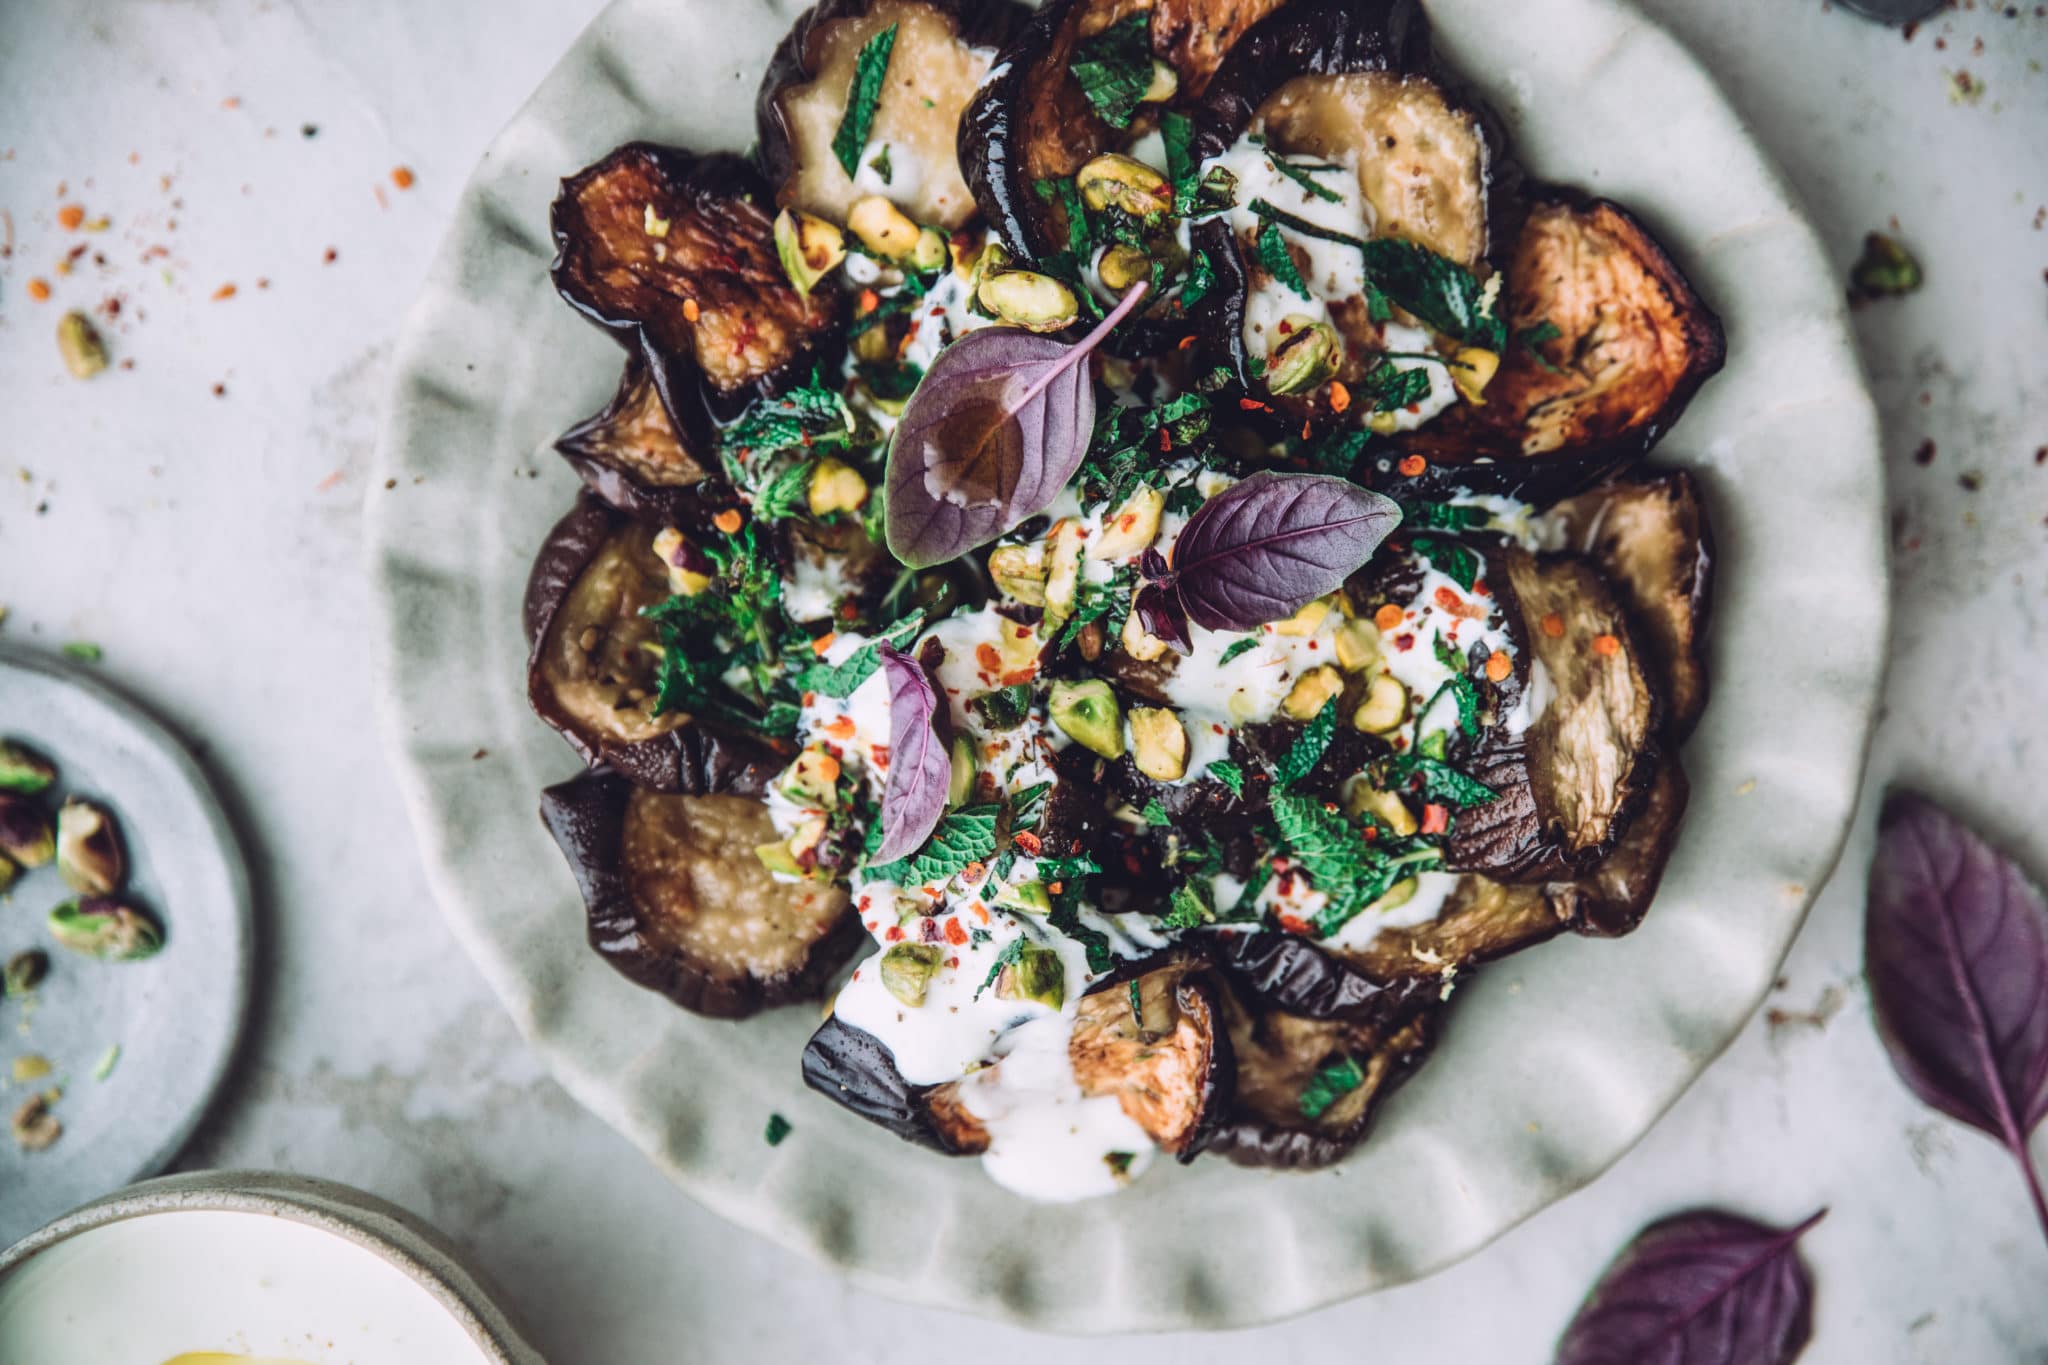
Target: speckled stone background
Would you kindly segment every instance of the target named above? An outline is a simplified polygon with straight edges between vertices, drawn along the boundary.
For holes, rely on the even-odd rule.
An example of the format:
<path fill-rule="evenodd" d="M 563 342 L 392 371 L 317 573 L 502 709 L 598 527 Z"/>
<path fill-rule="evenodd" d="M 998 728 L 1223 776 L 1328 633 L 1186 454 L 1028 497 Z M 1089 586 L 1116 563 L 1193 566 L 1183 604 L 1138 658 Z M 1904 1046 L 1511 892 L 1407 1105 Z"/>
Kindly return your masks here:
<path fill-rule="evenodd" d="M 2038 755 L 2048 521 L 2048 16 L 2041 7 L 1961 4 L 1904 38 L 1813 0 L 1648 0 L 1720 77 L 1800 191 L 1844 273 L 1868 229 L 1896 230 L 1928 265 L 1924 291 L 1859 311 L 1858 334 L 1885 419 L 1898 595 L 1891 684 L 1862 819 L 1763 1016 L 1616 1170 L 1445 1275 L 1254 1335 L 1062 1343 L 872 1299 L 697 1209 L 552 1085 L 513 1035 L 430 904 L 374 728 L 359 531 L 363 498 L 406 495 L 364 485 L 395 332 L 475 156 L 591 15 L 598 0 L 5 0 L 0 40 L 0 592 L 15 642 L 99 641 L 109 677 L 144 696 L 194 741 L 249 842 L 265 930 L 252 1035 L 223 1102 L 179 1166 L 279 1167 L 354 1182 L 436 1221 L 500 1282 L 556 1365 L 822 1358 L 845 1361 L 1115 1362 L 1280 1360 L 1539 1361 L 1604 1260 L 1648 1218 L 1707 1201 L 1781 1221 L 1832 1208 L 1805 1245 L 1819 1287 L 1815 1362 L 2048 1362 L 2048 1253 L 2002 1152 L 1911 1101 L 1883 1061 L 1860 974 L 1862 885 L 1876 796 L 1888 781 L 1915 782 L 1950 800 L 2048 873 Z M 63 373 L 51 333 L 68 307 L 97 309 L 118 368 L 83 386 Z M 105 230 L 66 232 L 56 214 L 75 201 Z M 26 1047 L 4 1016 L 0 1057 Z M 0 904 L 0 948 L 23 933 Z"/>

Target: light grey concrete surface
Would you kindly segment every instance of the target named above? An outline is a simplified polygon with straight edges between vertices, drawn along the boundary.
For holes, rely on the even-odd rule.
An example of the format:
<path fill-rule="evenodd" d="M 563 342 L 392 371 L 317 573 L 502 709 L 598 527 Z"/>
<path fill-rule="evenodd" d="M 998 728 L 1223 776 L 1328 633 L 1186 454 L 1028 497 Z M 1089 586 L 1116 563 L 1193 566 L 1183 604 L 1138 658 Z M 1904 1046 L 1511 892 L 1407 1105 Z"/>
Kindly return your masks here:
<path fill-rule="evenodd" d="M 514 1036 L 430 904 L 375 730 L 359 531 L 365 482 L 393 337 L 475 156 L 598 7 L 595 0 L 3 0 L 0 10 L 0 438 L 0 601 L 11 641 L 98 641 L 109 678 L 141 694 L 191 739 L 232 803 L 254 860 L 264 933 L 251 1037 L 226 1098 L 179 1165 L 277 1167 L 353 1182 L 436 1221 L 499 1282 L 557 1365 L 820 1358 L 848 1361 L 1176 1361 L 1538 1361 L 1607 1257 L 1650 1217 L 1705 1202 L 1785 1221 L 1830 1206 L 1806 1246 L 1819 1288 L 1813 1361 L 2048 1362 L 2048 1253 L 2009 1161 L 1992 1143 L 1918 1106 L 1894 1079 L 1871 1029 L 1860 969 L 1862 885 L 1877 794 L 1893 779 L 1927 786 L 2048 870 L 2037 753 L 2048 545 L 2048 24 L 2039 6 L 1962 5 L 1903 39 L 1813 0 L 1649 1 L 1716 71 L 1800 191 L 1844 272 L 1869 228 L 1896 229 L 1927 262 L 1924 292 L 1860 310 L 1858 332 L 1886 422 L 1898 594 L 1889 702 L 1858 830 L 1789 961 L 1771 1007 L 1613 1172 L 1442 1276 L 1254 1334 L 1064 1343 L 876 1300 L 700 1211 L 557 1089 Z M 52 336 L 62 309 L 119 307 L 101 321 L 118 367 L 86 385 L 64 374 Z M 57 215 L 74 202 L 104 231 L 66 231 Z"/>

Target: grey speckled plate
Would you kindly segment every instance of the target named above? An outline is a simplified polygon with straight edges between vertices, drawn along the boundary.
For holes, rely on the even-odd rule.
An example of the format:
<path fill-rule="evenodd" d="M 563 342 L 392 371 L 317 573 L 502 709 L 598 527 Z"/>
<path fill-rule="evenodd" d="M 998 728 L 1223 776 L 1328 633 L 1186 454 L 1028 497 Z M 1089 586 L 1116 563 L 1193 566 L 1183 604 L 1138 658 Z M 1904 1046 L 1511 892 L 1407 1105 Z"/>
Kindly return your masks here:
<path fill-rule="evenodd" d="M 0 1134 L 0 1244 L 11 1243 L 64 1210 L 161 1170 L 188 1139 L 228 1070 L 249 997 L 253 929 L 247 872 L 234 836 L 203 774 L 175 735 L 84 669 L 28 649 L 0 645 L 0 735 L 30 743 L 59 765 L 60 783 L 48 796 L 83 795 L 104 802 L 120 821 L 130 860 L 129 890 L 167 925 L 165 948 L 145 962 L 104 963 L 68 952 L 50 939 L 43 923 L 48 910 L 71 895 L 52 865 L 22 876 L 0 902 L 0 960 L 36 946 L 48 952 L 52 970 L 30 1000 L 0 999 L 0 1103 L 8 1115 L 37 1089 L 60 1084 L 64 1095 L 54 1107 L 65 1131 L 50 1149 L 28 1154 Z M 10 1084 L 12 1059 L 30 1053 L 45 1056 L 55 1068 L 47 1081 Z M 106 1080 L 93 1075 L 109 1046 L 121 1050 Z"/>
<path fill-rule="evenodd" d="M 1630 939 L 1557 941 L 1489 971 L 1462 992 L 1434 1061 L 1390 1103 L 1371 1142 L 1340 1168 L 1311 1176 L 1242 1171 L 1214 1161 L 1157 1173 L 1124 1196 L 1069 1208 L 1023 1206 L 964 1163 L 913 1150 L 803 1090 L 796 1061 L 816 1014 L 796 1008 L 738 1026 L 697 1019 L 628 984 L 585 949 L 576 890 L 535 816 L 537 790 L 575 769 L 565 746 L 525 712 L 518 601 L 531 555 L 576 486 L 545 444 L 610 394 L 620 352 L 556 300 L 548 284 L 547 208 L 557 180 L 634 136 L 709 148 L 749 146 L 755 81 L 798 4 L 700 0 L 618 0 L 583 36 L 483 159 L 401 344 L 393 409 L 370 504 L 373 566 L 383 619 L 381 680 L 391 741 L 434 885 L 455 927 L 523 1029 L 566 1085 L 697 1197 L 733 1220 L 837 1265 L 879 1292 L 1071 1331 L 1247 1325 L 1418 1277 L 1461 1257 L 1598 1174 L 1634 1143 L 1723 1048 L 1757 1005 L 1839 849 L 1857 788 L 1879 683 L 1887 601 L 1879 433 L 1846 327 L 1840 284 L 1789 193 L 1707 75 L 1667 34 L 1619 0 L 1436 0 L 1428 6 L 1450 56 L 1510 120 L 1518 152 L 1538 174 L 1615 195 L 1651 221 L 1727 324 L 1730 357 L 1659 455 L 1700 469 L 1714 501 L 1723 561 L 1713 638 L 1716 696 L 1686 756 L 1695 790 L 1691 817 L 1655 911 Z M 770 1110 L 792 1117 L 796 1136 L 771 1151 L 759 1138 Z"/>

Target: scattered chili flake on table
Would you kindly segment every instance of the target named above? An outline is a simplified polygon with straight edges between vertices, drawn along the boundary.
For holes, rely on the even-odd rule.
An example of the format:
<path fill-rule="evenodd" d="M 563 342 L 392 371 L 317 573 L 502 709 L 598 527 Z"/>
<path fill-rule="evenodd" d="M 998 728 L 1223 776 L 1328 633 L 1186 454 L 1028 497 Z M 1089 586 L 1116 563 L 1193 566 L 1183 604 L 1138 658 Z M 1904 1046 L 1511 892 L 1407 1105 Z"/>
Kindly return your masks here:
<path fill-rule="evenodd" d="M 1930 438 L 1922 441 L 1913 454 L 1914 463 L 1923 467 L 1931 464 L 1936 456 L 1936 443 Z"/>
<path fill-rule="evenodd" d="M 74 203 L 63 206 L 59 211 L 57 217 L 60 226 L 67 230 L 76 230 L 84 223 L 85 213 L 83 206 Z"/>
<path fill-rule="evenodd" d="M 211 297 L 213 301 L 223 301 L 233 298 L 237 293 L 237 286 L 231 282 L 222 285 L 214 291 Z"/>
<path fill-rule="evenodd" d="M 338 258 L 338 249 L 330 247 L 325 250 L 323 257 L 323 264 L 333 264 Z"/>
<path fill-rule="evenodd" d="M 408 190 L 415 184 L 415 175 L 409 167 L 402 165 L 392 168 L 390 176 L 392 182 L 399 190 Z"/>
<path fill-rule="evenodd" d="M 38 302 L 47 301 L 51 296 L 52 291 L 48 280 L 39 277 L 30 279 L 25 289 L 31 299 Z"/>

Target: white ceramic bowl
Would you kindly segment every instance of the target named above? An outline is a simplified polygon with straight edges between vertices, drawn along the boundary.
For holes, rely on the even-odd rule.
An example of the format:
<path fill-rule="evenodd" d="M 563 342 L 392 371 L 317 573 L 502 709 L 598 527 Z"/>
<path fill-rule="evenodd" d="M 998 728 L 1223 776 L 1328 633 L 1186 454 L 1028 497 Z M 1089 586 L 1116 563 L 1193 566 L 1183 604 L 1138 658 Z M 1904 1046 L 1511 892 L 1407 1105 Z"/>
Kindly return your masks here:
<path fill-rule="evenodd" d="M 574 884 L 535 816 L 536 792 L 576 768 L 565 747 L 525 711 L 519 601 L 530 558 L 576 487 L 547 444 L 610 394 L 620 354 L 552 295 L 546 211 L 557 181 L 630 137 L 736 150 L 751 144 L 753 91 L 770 52 L 800 5 L 729 0 L 618 0 L 582 37 L 484 157 L 398 350 L 394 404 L 369 498 L 372 561 L 382 615 L 380 674 L 390 739 L 432 881 L 457 933 L 561 1081 L 693 1194 L 729 1218 L 846 1269 L 866 1288 L 1072 1332 L 1249 1325 L 1420 1276 L 1472 1251 L 1611 1165 L 1726 1045 L 1758 1003 L 1839 849 L 1860 776 L 1886 637 L 1887 579 L 1878 428 L 1846 327 L 1841 285 L 1790 195 L 1704 72 L 1668 35 L 1620 0 L 1434 0 L 1428 6 L 1449 57 L 1509 119 L 1517 153 L 1536 174 L 1618 197 L 1651 222 L 1727 325 L 1730 358 L 1657 456 L 1702 472 L 1723 551 L 1712 637 L 1714 699 L 1687 755 L 1693 807 L 1659 901 L 1641 931 L 1622 941 L 1560 940 L 1488 969 L 1459 994 L 1443 1044 L 1351 1161 L 1315 1175 L 1242 1171 L 1214 1161 L 1156 1173 L 1122 1196 L 1073 1207 L 1029 1207 L 988 1182 L 976 1165 L 913 1150 L 802 1089 L 797 1060 L 816 1013 L 792 1008 L 738 1026 L 696 1018 L 625 982 L 588 951 Z M 791 1118 L 795 1133 L 772 1151 L 760 1138 L 771 1111 Z"/>
<path fill-rule="evenodd" d="M 167 1177 L 135 1185 L 69 1213 L 0 1254 L 0 1354 L 62 1321 L 80 1303 L 81 1330 L 123 1333 L 123 1349 L 154 1362 L 187 1351 L 235 1349 L 303 1358 L 311 1365 L 386 1358 L 397 1336 L 407 1337 L 407 1359 L 454 1365 L 465 1340 L 475 1347 L 475 1365 L 545 1365 L 442 1236 L 397 1208 L 347 1186 L 283 1174 L 207 1172 Z M 113 1279 L 126 1275 L 139 1283 L 193 1273 L 192 1260 L 205 1263 L 194 1292 L 155 1307 L 120 1299 Z M 190 1253 L 193 1232 L 234 1231 L 209 1252 Z M 107 1230 L 124 1225 L 119 1260 L 127 1269 L 116 1272 Z M 291 1228 L 241 1231 L 244 1219 L 281 1220 Z M 154 1263 L 168 1251 L 185 1263 L 177 1268 Z"/>

